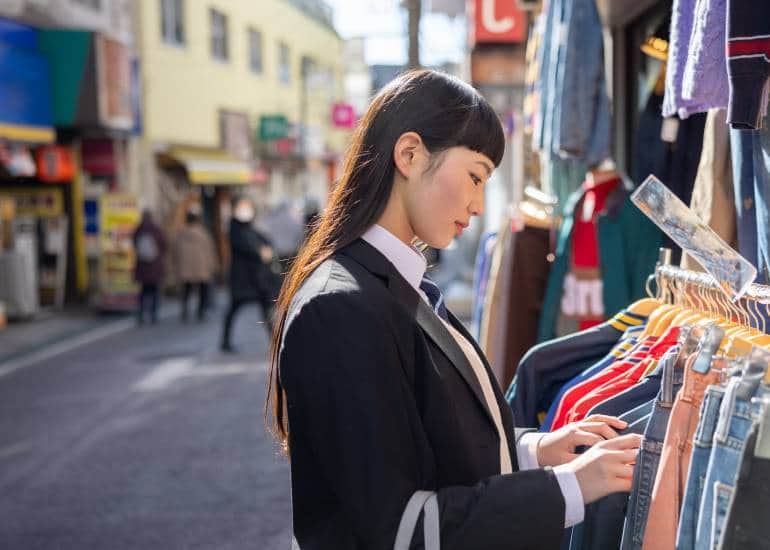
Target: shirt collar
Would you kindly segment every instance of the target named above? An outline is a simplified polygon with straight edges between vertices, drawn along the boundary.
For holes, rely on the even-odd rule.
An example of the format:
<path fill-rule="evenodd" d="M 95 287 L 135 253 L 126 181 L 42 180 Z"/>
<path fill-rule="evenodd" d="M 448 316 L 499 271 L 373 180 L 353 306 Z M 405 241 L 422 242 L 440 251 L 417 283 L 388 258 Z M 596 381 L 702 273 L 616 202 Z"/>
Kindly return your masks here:
<path fill-rule="evenodd" d="M 427 267 L 427 262 L 424 256 L 414 247 L 406 244 L 380 225 L 374 224 L 363 234 L 361 238 L 376 249 L 387 258 L 410 285 L 419 293 L 419 287 Z"/>

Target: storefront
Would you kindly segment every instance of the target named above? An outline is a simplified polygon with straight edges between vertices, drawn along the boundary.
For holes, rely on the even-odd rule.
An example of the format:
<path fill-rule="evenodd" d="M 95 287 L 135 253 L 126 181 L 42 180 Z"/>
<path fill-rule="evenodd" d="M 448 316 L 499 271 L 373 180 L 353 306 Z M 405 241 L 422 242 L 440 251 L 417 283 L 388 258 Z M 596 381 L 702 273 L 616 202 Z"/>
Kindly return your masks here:
<path fill-rule="evenodd" d="M 11 318 L 30 317 L 37 313 L 41 306 L 60 307 L 64 299 L 65 277 L 69 256 L 67 235 L 70 217 L 65 179 L 68 171 L 60 160 L 69 157 L 69 150 L 53 150 L 50 145 L 56 138 L 53 121 L 49 64 L 39 48 L 39 32 L 32 28 L 0 19 L 0 201 L 2 213 L 0 228 L 2 235 L 0 247 L 0 301 L 7 316 Z"/>

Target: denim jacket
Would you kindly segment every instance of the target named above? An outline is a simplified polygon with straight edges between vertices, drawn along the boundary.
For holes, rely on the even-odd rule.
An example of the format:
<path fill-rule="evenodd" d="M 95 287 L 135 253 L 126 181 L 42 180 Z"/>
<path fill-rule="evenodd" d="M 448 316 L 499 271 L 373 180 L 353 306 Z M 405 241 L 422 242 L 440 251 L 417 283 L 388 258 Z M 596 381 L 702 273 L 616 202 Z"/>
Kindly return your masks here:
<path fill-rule="evenodd" d="M 594 0 L 550 0 L 543 15 L 545 19 L 540 53 L 538 58 L 540 69 L 540 100 L 533 139 L 535 149 L 559 157 L 584 160 L 591 166 L 610 156 L 610 112 L 605 80 L 602 27 Z"/>
<path fill-rule="evenodd" d="M 594 0 L 567 0 L 565 13 L 566 31 L 562 69 L 557 82 L 556 95 L 557 100 L 554 105 L 555 118 L 553 148 L 561 157 L 585 159 L 588 165 L 597 164 L 610 156 L 610 112 L 605 75 L 602 26 Z"/>

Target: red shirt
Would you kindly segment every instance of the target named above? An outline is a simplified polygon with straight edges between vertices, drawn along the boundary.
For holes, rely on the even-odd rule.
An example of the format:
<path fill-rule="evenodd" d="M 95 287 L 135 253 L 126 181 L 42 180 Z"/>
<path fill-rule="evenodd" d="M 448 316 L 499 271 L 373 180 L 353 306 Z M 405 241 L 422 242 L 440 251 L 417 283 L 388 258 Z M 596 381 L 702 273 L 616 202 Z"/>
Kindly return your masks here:
<path fill-rule="evenodd" d="M 562 398 L 551 426 L 551 432 L 566 424 L 569 413 L 577 402 L 591 391 L 595 389 L 641 362 L 657 338 L 650 335 L 642 341 L 626 355 L 592 377 L 576 385 L 566 392 Z"/>
<path fill-rule="evenodd" d="M 584 419 L 593 407 L 599 403 L 616 395 L 638 383 L 652 362 L 656 362 L 672 347 L 677 343 L 680 327 L 670 327 L 649 350 L 646 356 L 637 364 L 620 373 L 614 378 L 597 387 L 590 391 L 577 401 L 567 416 L 566 424 Z"/>

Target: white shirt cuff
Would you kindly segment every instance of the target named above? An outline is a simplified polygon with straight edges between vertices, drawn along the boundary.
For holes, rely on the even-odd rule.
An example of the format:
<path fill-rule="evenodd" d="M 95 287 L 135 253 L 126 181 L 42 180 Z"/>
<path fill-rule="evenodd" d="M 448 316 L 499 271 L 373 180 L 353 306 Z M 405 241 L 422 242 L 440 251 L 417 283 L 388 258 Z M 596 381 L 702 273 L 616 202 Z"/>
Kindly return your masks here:
<path fill-rule="evenodd" d="M 565 503 L 565 523 L 564 527 L 567 528 L 577 524 L 583 522 L 585 513 L 585 506 L 583 496 L 575 474 L 565 464 L 552 468 L 562 492 Z"/>
<path fill-rule="evenodd" d="M 541 438 L 548 434 L 545 433 L 531 432 L 523 435 L 518 440 L 516 449 L 519 468 L 521 471 L 526 470 L 535 469 L 540 467 L 537 457 L 537 446 Z"/>

